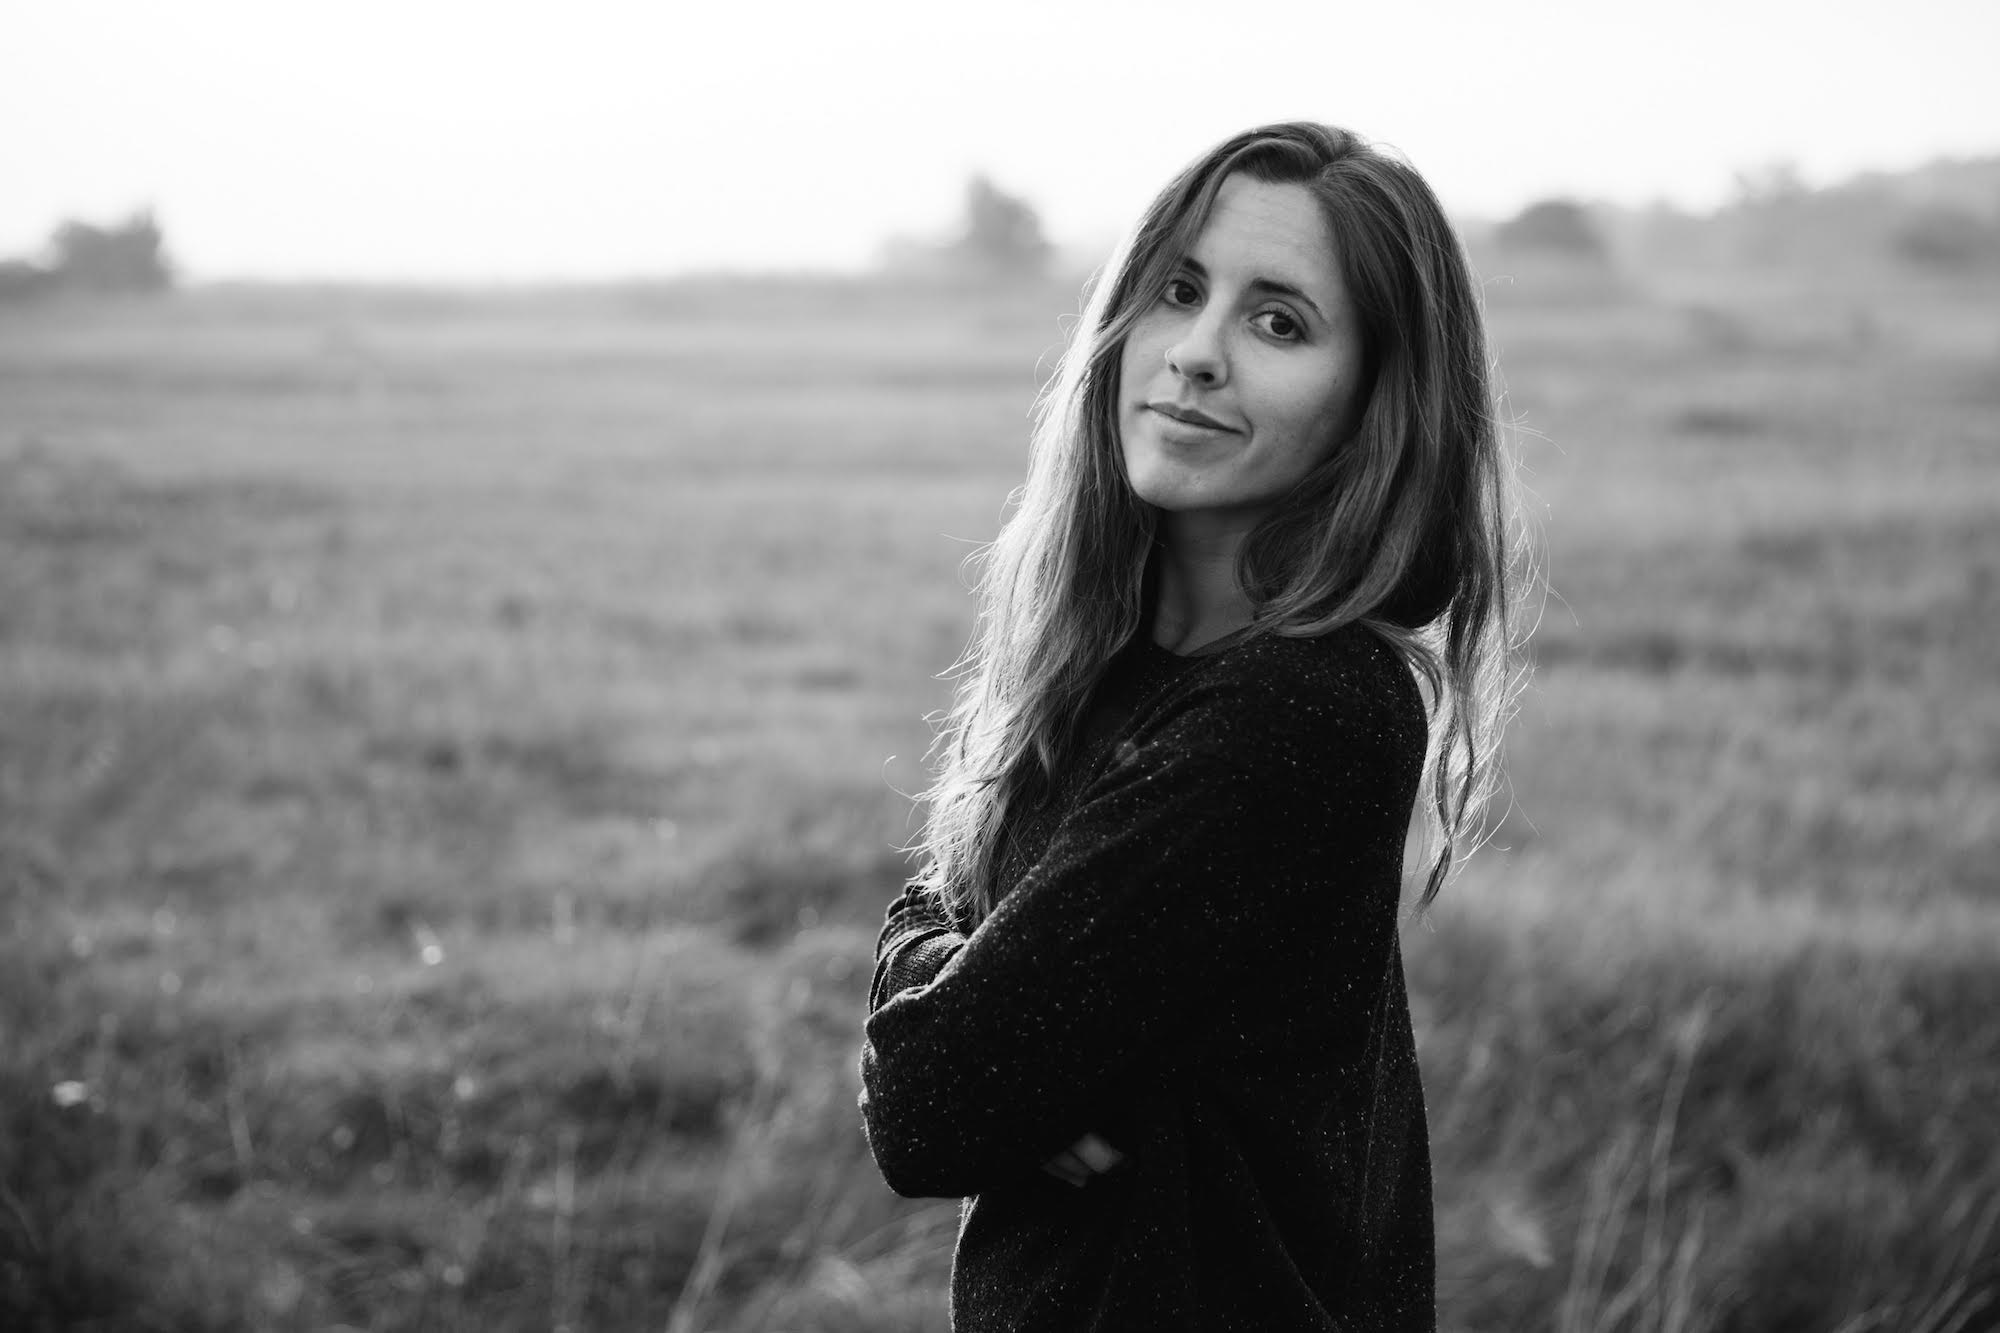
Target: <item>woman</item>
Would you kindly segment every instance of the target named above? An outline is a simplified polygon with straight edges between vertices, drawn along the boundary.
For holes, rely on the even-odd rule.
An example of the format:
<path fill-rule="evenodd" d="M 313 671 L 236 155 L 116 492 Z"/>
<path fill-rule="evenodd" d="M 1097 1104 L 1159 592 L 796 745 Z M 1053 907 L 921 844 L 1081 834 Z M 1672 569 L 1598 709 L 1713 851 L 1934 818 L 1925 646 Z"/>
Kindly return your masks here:
<path fill-rule="evenodd" d="M 1028 480 L 984 570 L 980 619 L 929 797 L 924 869 L 890 908 L 879 942 L 861 1063 L 864 1128 L 886 1182 L 903 1196 L 964 1197 L 950 1293 L 955 1330 L 1403 1330 L 1435 1327 L 1429 1149 L 1397 934 L 1406 829 L 1421 786 L 1439 835 L 1421 901 L 1434 897 L 1489 788 L 1502 705 L 1511 588 L 1502 499 L 1507 467 L 1494 426 L 1482 321 L 1462 252 L 1434 196 L 1414 171 L 1344 130 L 1284 123 L 1232 137 L 1187 168 L 1155 200 L 1101 278 L 1038 421 Z"/>

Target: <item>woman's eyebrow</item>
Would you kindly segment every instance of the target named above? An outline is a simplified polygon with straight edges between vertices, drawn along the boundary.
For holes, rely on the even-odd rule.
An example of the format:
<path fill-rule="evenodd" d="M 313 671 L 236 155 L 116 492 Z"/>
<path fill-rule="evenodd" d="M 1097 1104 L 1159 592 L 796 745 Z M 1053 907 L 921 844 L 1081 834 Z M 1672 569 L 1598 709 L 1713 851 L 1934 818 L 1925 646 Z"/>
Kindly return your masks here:
<path fill-rule="evenodd" d="M 1304 291 L 1293 285 L 1272 279 L 1260 277 L 1251 281 L 1248 286 L 1251 291 L 1282 296 L 1295 300 L 1304 305 L 1323 322 L 1330 322 L 1327 315 Z M 1209 274 L 1201 263 L 1190 256 L 1182 259 L 1182 266 L 1199 279 L 1207 282 Z"/>

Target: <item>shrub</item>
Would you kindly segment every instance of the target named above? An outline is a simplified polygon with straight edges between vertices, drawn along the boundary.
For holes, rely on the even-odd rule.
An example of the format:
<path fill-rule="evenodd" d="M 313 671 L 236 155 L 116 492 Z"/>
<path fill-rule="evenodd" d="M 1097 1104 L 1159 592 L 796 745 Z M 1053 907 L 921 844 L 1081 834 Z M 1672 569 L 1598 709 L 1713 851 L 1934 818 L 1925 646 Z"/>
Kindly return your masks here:
<path fill-rule="evenodd" d="M 1514 218 L 1500 225 L 1495 232 L 1496 239 L 1506 250 L 1533 251 L 1582 260 L 1601 261 L 1607 257 L 1606 244 L 1595 223 L 1582 205 L 1569 200 L 1551 199 L 1533 203 Z"/>
<path fill-rule="evenodd" d="M 55 259 L 53 270 L 58 281 L 65 286 L 96 291 L 150 291 L 164 288 L 170 284 L 170 271 L 162 251 L 162 232 L 150 212 L 140 211 L 118 226 L 100 227 L 74 220 L 63 222 L 50 243 Z"/>
<path fill-rule="evenodd" d="M 1891 240 L 1895 250 L 1905 260 L 1927 267 L 1957 271 L 2000 265 L 2000 226 L 1961 208 L 1933 207 L 1918 212 L 1896 230 Z"/>

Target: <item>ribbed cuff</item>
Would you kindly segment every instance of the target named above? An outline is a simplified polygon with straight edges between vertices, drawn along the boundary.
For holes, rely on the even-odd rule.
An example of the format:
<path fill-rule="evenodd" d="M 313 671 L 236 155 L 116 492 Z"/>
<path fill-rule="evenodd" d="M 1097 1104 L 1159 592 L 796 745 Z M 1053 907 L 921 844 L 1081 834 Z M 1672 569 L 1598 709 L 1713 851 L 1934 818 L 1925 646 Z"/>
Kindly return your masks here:
<path fill-rule="evenodd" d="M 901 991 L 929 984 L 944 965 L 966 942 L 965 937 L 945 928 L 923 935 L 916 935 L 893 946 L 877 969 L 870 997 L 870 1012 Z"/>

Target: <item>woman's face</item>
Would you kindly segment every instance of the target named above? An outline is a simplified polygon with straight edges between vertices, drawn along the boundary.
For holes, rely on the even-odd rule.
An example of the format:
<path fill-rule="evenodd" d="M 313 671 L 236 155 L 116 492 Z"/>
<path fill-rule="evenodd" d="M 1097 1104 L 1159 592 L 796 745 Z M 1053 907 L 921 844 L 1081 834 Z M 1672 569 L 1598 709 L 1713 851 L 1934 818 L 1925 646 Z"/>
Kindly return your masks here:
<path fill-rule="evenodd" d="M 1244 529 L 1333 451 L 1358 423 L 1363 365 L 1361 331 L 1336 262 L 1336 240 L 1312 194 L 1303 185 L 1266 183 L 1239 173 L 1224 180 L 1202 233 L 1164 289 L 1143 309 L 1122 350 L 1118 404 L 1120 439 L 1128 477 L 1138 497 L 1174 515 L 1218 519 L 1231 528 Z"/>

